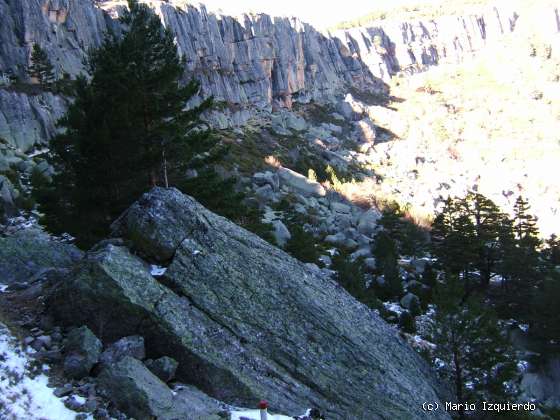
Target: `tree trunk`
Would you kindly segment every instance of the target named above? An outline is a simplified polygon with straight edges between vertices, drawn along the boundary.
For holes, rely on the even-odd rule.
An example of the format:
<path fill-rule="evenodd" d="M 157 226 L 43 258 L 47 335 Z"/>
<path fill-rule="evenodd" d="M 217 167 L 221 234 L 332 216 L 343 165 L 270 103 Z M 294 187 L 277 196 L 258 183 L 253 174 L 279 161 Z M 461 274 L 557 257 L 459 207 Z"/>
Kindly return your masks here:
<path fill-rule="evenodd" d="M 455 374 L 455 378 L 456 394 L 459 405 L 459 418 L 464 420 L 465 416 L 465 412 L 463 404 L 465 403 L 464 399 L 462 371 L 462 367 L 460 361 L 459 353 L 456 349 L 453 354 L 453 358 Z"/>
<path fill-rule="evenodd" d="M 162 149 L 162 159 L 163 171 L 165 188 L 169 188 L 168 178 L 167 171 L 167 163 L 164 149 Z"/>

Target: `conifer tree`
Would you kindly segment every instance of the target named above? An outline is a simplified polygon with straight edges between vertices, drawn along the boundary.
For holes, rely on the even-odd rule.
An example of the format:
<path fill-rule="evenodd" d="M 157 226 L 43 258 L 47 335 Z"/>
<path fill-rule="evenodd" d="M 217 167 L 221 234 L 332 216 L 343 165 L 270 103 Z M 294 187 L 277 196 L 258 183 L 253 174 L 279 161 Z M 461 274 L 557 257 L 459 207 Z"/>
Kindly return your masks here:
<path fill-rule="evenodd" d="M 547 241 L 546 239 L 546 247 L 544 251 L 544 255 L 548 263 L 553 266 L 557 266 L 560 265 L 560 239 L 553 233 Z"/>
<path fill-rule="evenodd" d="M 431 357 L 439 362 L 439 374 L 454 384 L 457 402 L 499 401 L 511 396 L 504 383 L 513 379 L 515 372 L 515 361 L 511 348 L 492 311 L 473 294 L 465 301 L 463 286 L 456 277 L 448 276 L 446 285 L 438 285 L 435 294 L 436 315 L 430 339 L 436 346 Z M 461 410 L 459 418 L 465 418 L 465 413 Z"/>
<path fill-rule="evenodd" d="M 491 278 L 495 273 L 500 254 L 500 244 L 499 239 L 502 220 L 505 216 L 496 205 L 492 201 L 481 194 L 470 192 L 462 202 L 463 210 L 474 226 L 477 257 L 474 262 L 474 266 L 479 270 L 481 278 L 481 282 L 484 287 L 488 286 Z"/>
<path fill-rule="evenodd" d="M 521 197 L 518 197 L 514 207 L 514 217 L 512 223 L 513 244 L 504 254 L 504 265 L 509 279 L 508 296 L 509 305 L 516 311 L 526 316 L 530 311 L 530 307 L 535 291 L 543 277 L 543 267 L 539 250 L 540 244 L 539 233 L 536 223 L 536 219 L 529 213 L 530 209 L 528 202 Z"/>
<path fill-rule="evenodd" d="M 67 130 L 52 141 L 53 162 L 56 172 L 52 184 L 37 191 L 40 208 L 45 215 L 44 222 L 50 230 L 56 233 L 67 231 L 78 238 L 78 244 L 88 246 L 105 235 L 110 222 L 152 185 L 177 185 L 189 164 L 210 158 L 213 154 L 208 152 L 214 143 L 210 130 L 201 123 L 200 114 L 211 106 L 211 98 L 186 111 L 185 105 L 200 89 L 196 82 L 181 84 L 185 64 L 179 56 L 171 33 L 149 7 L 132 0 L 122 19 L 125 29 L 121 38 L 109 36 L 100 48 L 91 52 L 86 66 L 91 78 L 79 77 L 76 86 L 76 98 L 60 124 Z"/>
<path fill-rule="evenodd" d="M 292 236 L 291 237 L 286 244 L 285 250 L 293 256 L 303 262 L 308 263 L 316 263 L 319 257 L 319 253 L 315 247 L 315 242 L 313 235 L 310 233 L 306 232 L 302 226 L 298 224 L 291 224 L 289 229 Z"/>
<path fill-rule="evenodd" d="M 441 213 L 436 216 L 432 225 L 432 231 L 431 231 L 433 251 L 438 260 L 441 269 L 449 273 L 456 274 L 461 274 L 467 284 L 477 253 L 474 225 L 468 216 L 463 213 L 461 209 L 461 201 L 457 199 L 448 198 Z"/>
<path fill-rule="evenodd" d="M 442 212 L 436 217 L 432 226 L 432 240 L 434 252 L 443 268 L 451 273 L 462 273 L 468 284 L 470 273 L 476 270 L 480 273 L 482 287 L 487 287 L 491 279 L 496 273 L 501 256 L 501 246 L 500 237 L 505 222 L 507 218 L 492 201 L 477 193 L 469 193 L 464 199 L 448 199 Z"/>
<path fill-rule="evenodd" d="M 53 71 L 53 67 L 48 57 L 47 53 L 43 50 L 39 44 L 35 43 L 32 48 L 31 61 L 28 71 L 29 76 L 37 80 L 42 87 L 47 87 L 51 86 L 55 79 Z"/>
<path fill-rule="evenodd" d="M 380 292 L 380 296 L 384 299 L 399 299 L 403 292 L 403 288 L 398 265 L 398 253 L 396 241 L 385 231 L 380 231 L 375 238 L 373 250 L 373 254 L 376 259 L 378 273 L 383 275 L 384 280 L 384 284 Z"/>

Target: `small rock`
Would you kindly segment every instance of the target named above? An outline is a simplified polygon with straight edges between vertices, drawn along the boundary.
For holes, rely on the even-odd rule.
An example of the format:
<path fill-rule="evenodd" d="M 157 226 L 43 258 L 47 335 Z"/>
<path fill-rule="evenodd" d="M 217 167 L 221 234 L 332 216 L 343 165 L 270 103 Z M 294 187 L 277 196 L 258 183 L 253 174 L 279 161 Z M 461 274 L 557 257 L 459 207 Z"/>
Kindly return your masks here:
<path fill-rule="evenodd" d="M 282 221 L 278 220 L 274 220 L 272 223 L 273 229 L 274 227 L 273 235 L 275 239 L 278 246 L 283 247 L 285 246 L 287 242 L 291 239 L 291 234 L 288 229 Z"/>
<path fill-rule="evenodd" d="M 41 346 L 47 348 L 45 349 L 50 349 L 52 346 L 52 339 L 50 336 L 46 335 L 41 335 L 35 339 L 34 344 L 37 343 Z"/>
<path fill-rule="evenodd" d="M 331 202 L 330 207 L 333 212 L 338 213 L 346 214 L 350 214 L 351 210 L 350 206 L 346 204 L 338 202 Z"/>
<path fill-rule="evenodd" d="M 80 411 L 84 408 L 83 407 L 84 404 L 79 401 L 78 400 L 75 396 L 71 396 L 64 400 L 64 405 L 69 409 L 75 411 Z"/>
<path fill-rule="evenodd" d="M 68 335 L 65 344 L 65 350 L 67 355 L 64 361 L 64 371 L 67 376 L 78 379 L 88 376 L 93 366 L 98 362 L 102 347 L 101 341 L 85 326 L 72 330 Z"/>
<path fill-rule="evenodd" d="M 73 390 L 73 388 L 71 384 L 66 384 L 62 387 L 56 388 L 54 392 L 54 395 L 59 398 L 64 397 L 70 394 Z"/>
<path fill-rule="evenodd" d="M 359 232 L 365 235 L 370 236 L 374 235 L 377 227 L 377 223 L 381 216 L 378 210 L 372 208 L 365 212 L 361 215 L 358 224 L 358 228 Z"/>
<path fill-rule="evenodd" d="M 112 344 L 101 354 L 100 361 L 105 364 L 111 364 L 121 360 L 124 356 L 129 356 L 142 361 L 145 357 L 145 349 L 143 336 L 128 336 L 120 339 Z"/>
<path fill-rule="evenodd" d="M 172 380 L 175 376 L 176 371 L 178 366 L 178 362 L 175 359 L 165 356 L 155 360 L 146 361 L 146 365 L 152 373 L 153 373 L 164 382 L 168 382 Z"/>

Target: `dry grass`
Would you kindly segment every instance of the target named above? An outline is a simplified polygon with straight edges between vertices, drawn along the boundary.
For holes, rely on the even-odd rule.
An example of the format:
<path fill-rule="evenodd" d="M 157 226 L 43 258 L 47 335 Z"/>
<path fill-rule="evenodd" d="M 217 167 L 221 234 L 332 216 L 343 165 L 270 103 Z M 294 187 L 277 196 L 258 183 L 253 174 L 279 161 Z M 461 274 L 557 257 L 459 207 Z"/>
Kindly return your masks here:
<path fill-rule="evenodd" d="M 385 119 L 389 131 L 405 130 L 398 136 L 404 139 L 377 145 L 376 150 L 369 156 L 368 167 L 384 179 L 381 185 L 363 185 L 364 190 L 382 200 L 393 199 L 403 205 L 409 204 L 414 219 L 429 220 L 429 216 L 448 195 L 463 195 L 468 189 L 477 189 L 508 211 L 519 194 L 529 199 L 544 234 L 558 232 L 560 227 L 560 184 L 557 179 L 560 154 L 560 50 L 554 50 L 547 40 L 532 34 L 528 26 L 525 31 L 510 37 L 500 44 L 485 50 L 472 61 L 460 65 L 447 65 L 407 78 L 394 81 L 391 94 L 407 100 L 393 103 L 398 118 Z"/>
<path fill-rule="evenodd" d="M 329 29 L 340 30 L 371 25 L 384 20 L 396 20 L 403 21 L 426 20 L 435 19 L 442 16 L 474 14 L 479 13 L 481 8 L 486 6 L 503 5 L 515 6 L 521 9 L 525 9 L 536 5 L 545 6 L 558 6 L 558 3 L 553 0 L 454 0 L 439 0 L 428 2 L 419 2 L 416 0 L 411 0 L 405 4 L 391 5 L 381 5 L 375 10 L 356 19 L 341 22 Z"/>

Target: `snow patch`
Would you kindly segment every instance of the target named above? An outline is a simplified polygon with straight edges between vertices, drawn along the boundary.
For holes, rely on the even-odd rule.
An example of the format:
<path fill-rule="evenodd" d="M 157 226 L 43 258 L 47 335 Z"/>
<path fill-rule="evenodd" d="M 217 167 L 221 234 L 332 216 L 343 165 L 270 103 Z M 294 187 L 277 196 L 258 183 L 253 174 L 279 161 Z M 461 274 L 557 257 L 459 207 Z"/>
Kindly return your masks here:
<path fill-rule="evenodd" d="M 400 316 L 403 312 L 404 310 L 398 303 L 392 302 L 383 302 L 383 304 L 386 310 L 393 312 Z"/>
<path fill-rule="evenodd" d="M 231 412 L 231 420 L 261 420 L 261 411 L 257 409 L 258 410 L 235 411 Z M 266 420 L 292 420 L 295 418 L 282 415 L 267 414 Z"/>
<path fill-rule="evenodd" d="M 35 376 L 31 375 L 31 363 L 26 354 L 6 327 L 0 323 L 0 419 L 33 419 L 56 420 L 74 420 L 77 414 L 64 406 L 63 402 L 54 395 L 52 389 L 48 387 L 48 377 L 42 373 Z"/>
<path fill-rule="evenodd" d="M 168 268 L 156 265 L 151 265 L 150 270 L 151 275 L 156 277 L 159 276 L 163 276 Z"/>
<path fill-rule="evenodd" d="M 8 288 L 9 286 L 4 284 L 0 284 L 0 293 L 4 293 Z"/>

